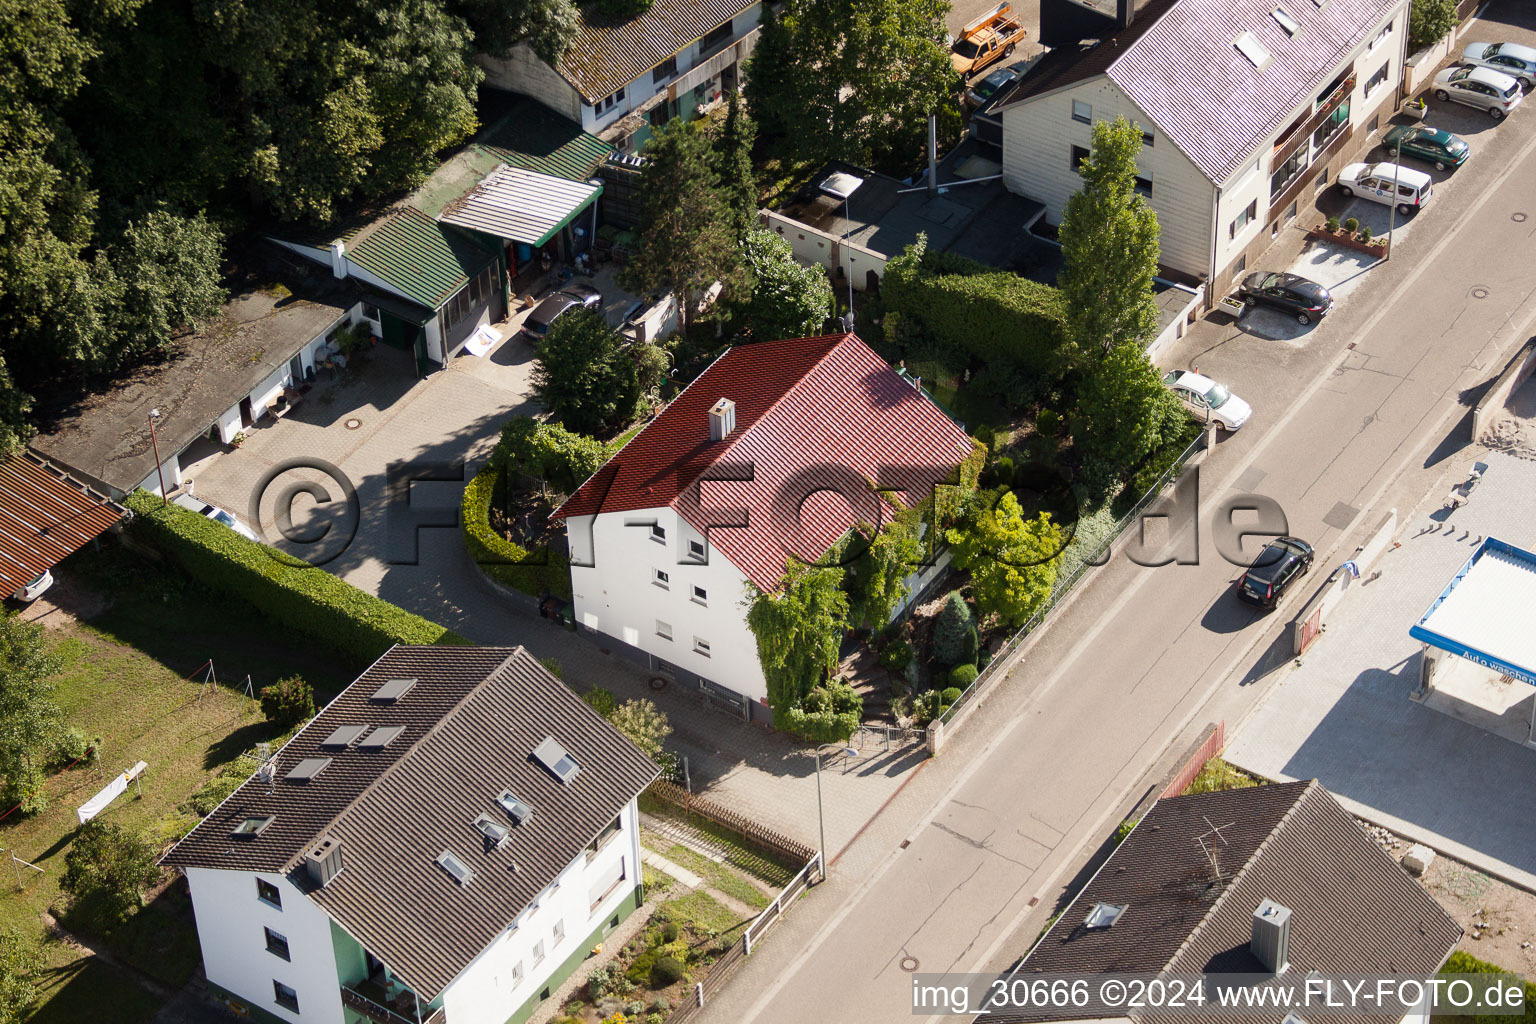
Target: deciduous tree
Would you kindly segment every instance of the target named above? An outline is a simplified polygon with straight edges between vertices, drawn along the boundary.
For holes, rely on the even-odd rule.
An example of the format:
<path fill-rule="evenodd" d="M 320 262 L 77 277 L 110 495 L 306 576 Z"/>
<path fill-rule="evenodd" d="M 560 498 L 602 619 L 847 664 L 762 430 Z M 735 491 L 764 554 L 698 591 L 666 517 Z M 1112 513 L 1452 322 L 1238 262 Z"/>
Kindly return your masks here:
<path fill-rule="evenodd" d="M 28 1019 L 31 1010 L 36 1001 L 45 965 L 39 942 L 13 927 L 0 932 L 0 1024 L 19 1024 Z"/>
<path fill-rule="evenodd" d="M 993 507 L 976 507 L 966 521 L 946 534 L 954 552 L 955 564 L 972 574 L 977 609 L 1011 627 L 1021 627 L 1048 599 L 1054 584 L 1061 553 L 1066 545 L 1060 529 L 1044 511 L 1027 521 L 1014 494 L 1005 492 Z"/>
<path fill-rule="evenodd" d="M 1141 129 L 1121 116 L 1114 121 L 1094 124 L 1091 154 L 1079 166 L 1084 186 L 1067 200 L 1059 232 L 1065 264 L 1059 282 L 1065 300 L 1068 336 L 1080 359 L 1124 345 L 1142 345 L 1154 336 L 1158 315 L 1152 283 L 1159 261 L 1159 231 L 1156 215 L 1136 191 L 1137 158 L 1144 144 Z"/>
<path fill-rule="evenodd" d="M 105 930 L 126 918 L 143 905 L 144 891 L 160 877 L 153 845 L 140 833 L 95 819 L 81 828 L 65 858 L 65 871 L 60 880 L 60 888 L 73 898 L 73 907 L 94 928 Z"/>
<path fill-rule="evenodd" d="M 639 395 L 635 361 L 623 347 L 621 337 L 609 327 L 599 311 L 575 308 L 557 318 L 540 344 L 531 378 L 533 393 L 550 411 L 553 416 L 569 428 L 583 434 L 602 434 L 623 424 L 634 412 Z"/>
<path fill-rule="evenodd" d="M 25 621 L 9 613 L 0 612 L 0 800 L 8 807 L 19 802 L 26 813 L 42 809 L 47 803 L 41 792 L 45 764 L 66 733 L 62 714 L 54 699 L 54 687 L 49 678 L 60 669 L 60 660 L 49 651 L 42 625 Z"/>
<path fill-rule="evenodd" d="M 743 315 L 753 340 L 771 340 L 820 334 L 833 310 L 833 292 L 825 270 L 820 265 L 804 266 L 795 260 L 790 244 L 775 233 L 756 227 L 747 232 L 741 248 L 749 282 L 750 294 Z"/>
<path fill-rule="evenodd" d="M 890 621 L 892 614 L 904 596 L 906 576 L 918 570 L 925 555 L 917 535 L 919 521 L 917 512 L 908 510 L 898 515 L 870 538 L 873 528 L 866 524 L 861 525 L 858 536 L 852 538 L 843 584 L 849 599 L 849 619 L 852 624 L 873 630 L 881 629 Z"/>
<path fill-rule="evenodd" d="M 1093 362 L 1084 372 L 1078 386 L 1076 416 L 1072 432 L 1086 458 L 1123 469 L 1134 465 L 1184 426 L 1185 414 L 1170 390 L 1163 385 L 1156 370 L 1139 345 L 1121 345 Z"/>
<path fill-rule="evenodd" d="M 1415 52 L 1436 43 L 1459 24 L 1456 0 L 1413 0 L 1410 8 L 1409 29 L 1409 50 Z"/>
<path fill-rule="evenodd" d="M 662 752 L 664 741 L 673 731 L 666 714 L 659 709 L 652 700 L 644 699 L 635 699 L 622 702 L 607 716 L 614 726 L 628 738 L 649 758 L 656 759 Z"/>

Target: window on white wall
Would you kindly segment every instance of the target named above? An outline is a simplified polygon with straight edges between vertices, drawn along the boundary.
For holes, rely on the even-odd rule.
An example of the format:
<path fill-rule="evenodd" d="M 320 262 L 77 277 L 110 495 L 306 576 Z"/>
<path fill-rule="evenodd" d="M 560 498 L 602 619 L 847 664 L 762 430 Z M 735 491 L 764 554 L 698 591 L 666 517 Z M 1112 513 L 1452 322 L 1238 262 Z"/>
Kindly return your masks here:
<path fill-rule="evenodd" d="M 552 945 L 561 942 L 565 937 L 566 932 L 563 919 L 556 922 L 552 930 Z"/>
<path fill-rule="evenodd" d="M 694 652 L 705 657 L 711 657 L 711 647 L 710 643 L 696 636 L 694 638 Z"/>
<path fill-rule="evenodd" d="M 1381 66 L 1366 82 L 1364 88 L 1364 94 L 1368 99 L 1376 89 L 1386 82 L 1388 75 L 1390 60 Z"/>
<path fill-rule="evenodd" d="M 1257 200 L 1254 200 L 1233 220 L 1229 228 L 1229 238 L 1234 239 L 1256 218 L 1257 208 Z"/>
<path fill-rule="evenodd" d="M 698 604 L 707 606 L 707 589 L 696 585 L 692 587 L 692 600 Z"/>
<path fill-rule="evenodd" d="M 297 1013 L 299 1009 L 298 999 L 296 991 L 292 988 L 274 979 L 273 983 L 274 989 L 274 999 L 277 1004 Z"/>
<path fill-rule="evenodd" d="M 670 589 L 670 578 L 669 573 L 663 570 L 653 568 L 652 573 L 652 583 L 664 589 Z"/>
<path fill-rule="evenodd" d="M 289 945 L 286 937 L 269 928 L 264 928 L 265 946 L 268 951 L 285 960 L 291 960 Z"/>
<path fill-rule="evenodd" d="M 1089 158 L 1090 154 L 1089 150 L 1085 147 L 1073 145 L 1071 149 L 1070 166 L 1073 171 L 1080 174 L 1082 173 L 1082 163 Z"/>
<path fill-rule="evenodd" d="M 1145 196 L 1151 197 L 1153 190 L 1153 183 L 1149 172 L 1145 176 L 1141 175 L 1137 175 L 1135 182 L 1135 191 Z"/>
<path fill-rule="evenodd" d="M 625 881 L 625 860 L 621 857 L 603 868 L 592 884 L 589 893 L 589 908 L 594 910 Z"/>
<path fill-rule="evenodd" d="M 1367 51 L 1372 52 L 1389 39 L 1393 31 L 1393 23 L 1389 22 L 1373 39 Z"/>
<path fill-rule="evenodd" d="M 656 635 L 665 640 L 671 641 L 673 638 L 672 626 L 668 623 L 656 619 L 655 628 Z"/>
<path fill-rule="evenodd" d="M 364 317 L 371 320 L 377 321 L 381 320 L 379 308 L 375 305 L 370 303 L 364 303 L 362 307 L 362 312 Z"/>
<path fill-rule="evenodd" d="M 703 542 L 698 540 L 689 540 L 688 544 L 688 548 L 690 556 L 701 561 L 705 558 L 705 546 Z"/>
<path fill-rule="evenodd" d="M 1072 102 L 1072 119 L 1081 123 L 1091 123 L 1092 117 L 1092 105 L 1086 102 L 1074 99 Z"/>
<path fill-rule="evenodd" d="M 531 954 L 532 964 L 536 967 L 545 957 L 545 946 L 544 942 L 541 938 L 533 946 Z"/>
<path fill-rule="evenodd" d="M 650 527 L 650 536 L 652 540 L 665 544 L 666 536 L 666 531 L 664 527 L 653 523 Z"/>
<path fill-rule="evenodd" d="M 281 910 L 281 894 L 276 885 L 260 878 L 256 878 L 257 897 L 262 901 Z"/>

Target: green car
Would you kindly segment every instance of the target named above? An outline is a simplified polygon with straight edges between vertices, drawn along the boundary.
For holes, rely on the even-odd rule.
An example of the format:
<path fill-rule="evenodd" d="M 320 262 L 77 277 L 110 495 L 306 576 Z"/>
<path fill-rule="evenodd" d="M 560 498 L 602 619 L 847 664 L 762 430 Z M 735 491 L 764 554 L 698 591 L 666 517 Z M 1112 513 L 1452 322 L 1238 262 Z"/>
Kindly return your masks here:
<path fill-rule="evenodd" d="M 1403 156 L 1409 156 L 1431 164 L 1438 170 L 1459 167 L 1469 157 L 1469 149 L 1466 142 L 1454 134 L 1427 126 L 1395 126 L 1384 135 L 1383 144 L 1390 155 L 1400 151 Z"/>

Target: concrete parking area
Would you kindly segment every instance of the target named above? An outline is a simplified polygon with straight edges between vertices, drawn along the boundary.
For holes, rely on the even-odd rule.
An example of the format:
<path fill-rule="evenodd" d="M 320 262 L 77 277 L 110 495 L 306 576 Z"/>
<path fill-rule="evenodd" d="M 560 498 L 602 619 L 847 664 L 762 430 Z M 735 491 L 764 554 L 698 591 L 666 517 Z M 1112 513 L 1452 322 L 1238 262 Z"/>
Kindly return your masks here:
<path fill-rule="evenodd" d="M 1419 643 L 1408 632 L 1485 536 L 1494 536 L 1524 548 L 1536 543 L 1536 461 L 1473 447 L 1446 461 L 1446 474 L 1416 512 L 1405 517 L 1397 548 L 1381 557 L 1381 577 L 1361 581 L 1327 623 L 1326 632 L 1282 678 L 1230 742 L 1226 758 L 1244 769 L 1274 780 L 1318 778 L 1355 813 L 1493 875 L 1536 890 L 1536 751 L 1442 710 L 1412 701 L 1408 695 L 1417 687 Z M 1466 505 L 1449 514 L 1439 506 L 1451 483 L 1463 480 L 1476 460 L 1490 466 Z"/>

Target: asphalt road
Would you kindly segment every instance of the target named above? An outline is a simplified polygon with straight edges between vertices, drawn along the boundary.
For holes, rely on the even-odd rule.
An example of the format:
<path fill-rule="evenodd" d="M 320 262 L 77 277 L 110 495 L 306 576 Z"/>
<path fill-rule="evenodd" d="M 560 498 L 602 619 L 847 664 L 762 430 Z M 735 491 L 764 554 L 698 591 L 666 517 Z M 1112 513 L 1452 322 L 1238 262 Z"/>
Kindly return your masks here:
<path fill-rule="evenodd" d="M 1264 617 L 1232 598 L 1237 569 L 1215 553 L 1211 511 L 1239 489 L 1278 499 L 1294 533 L 1315 543 L 1321 566 L 1337 563 L 1400 495 L 1394 490 L 1452 450 L 1466 411 L 1465 393 L 1489 378 L 1536 321 L 1536 274 L 1525 257 L 1536 238 L 1536 102 L 1518 111 L 1439 195 L 1405 244 L 1297 347 L 1243 336 L 1202 357 L 1259 407 L 1253 421 L 1200 467 L 1199 564 L 1142 568 L 1119 556 L 1095 574 L 958 738 L 834 862 L 832 879 L 791 914 L 705 1012 L 710 1021 L 891 1021 L 910 1016 L 912 965 L 923 972 L 1002 970 L 1028 949 L 1087 850 L 1097 845 L 1194 731 L 1213 718 L 1236 719 L 1260 697 L 1280 632 L 1308 587 L 1291 594 L 1281 612 Z M 1150 538 L 1154 544 L 1184 539 L 1187 525 Z"/>

